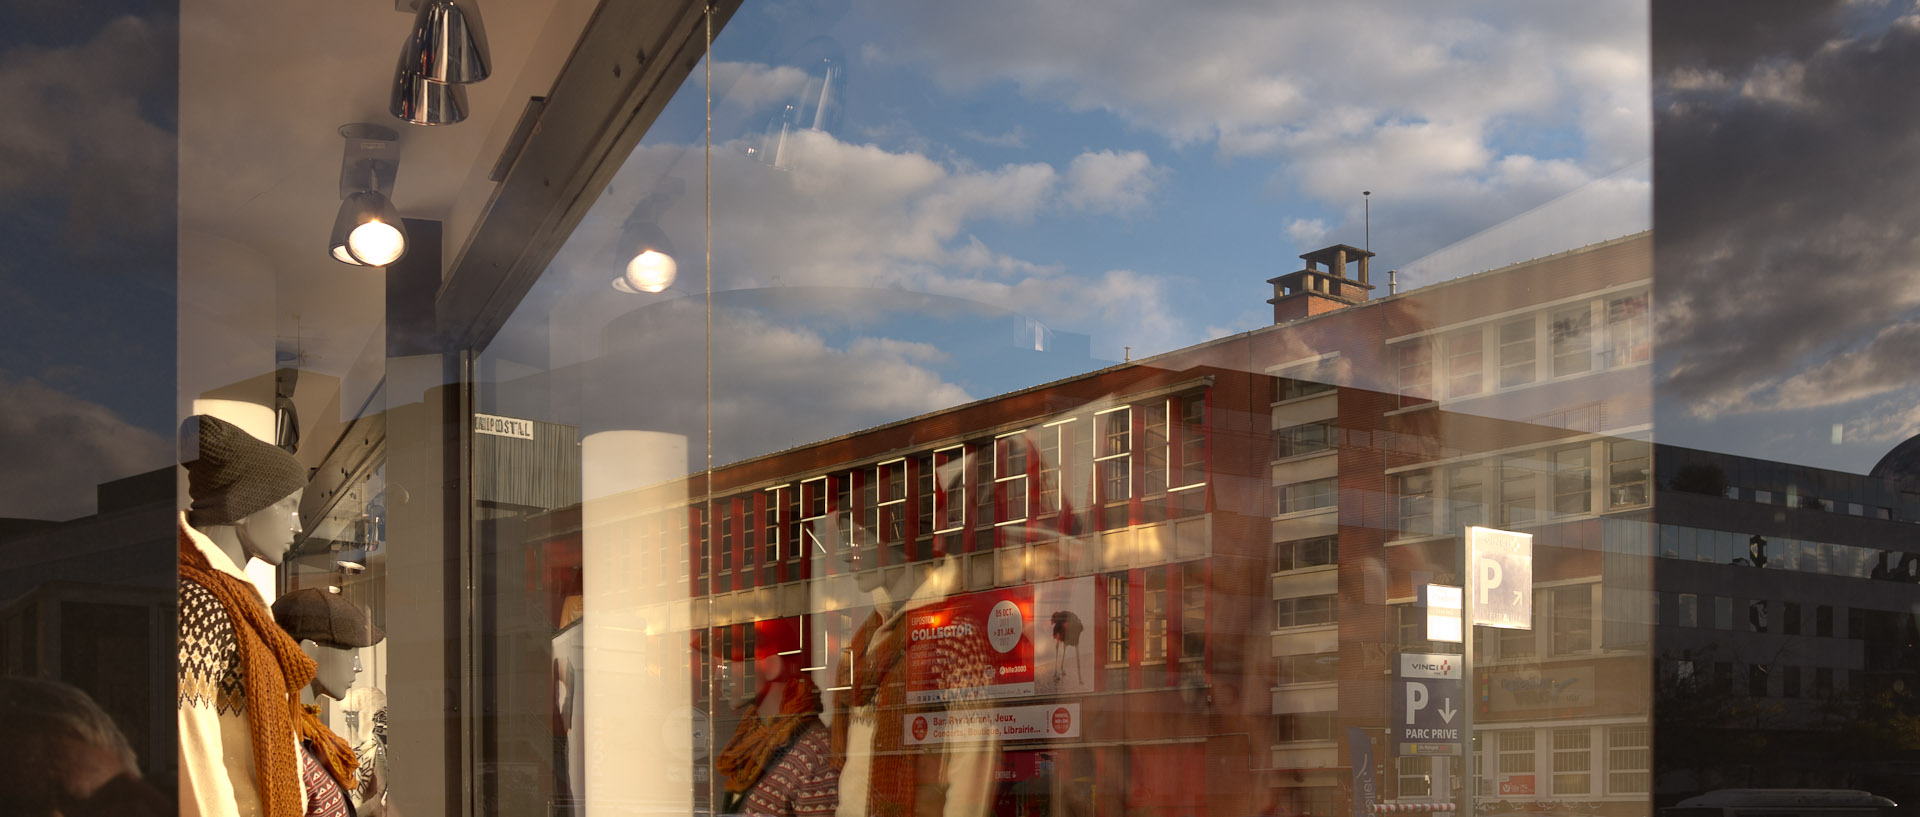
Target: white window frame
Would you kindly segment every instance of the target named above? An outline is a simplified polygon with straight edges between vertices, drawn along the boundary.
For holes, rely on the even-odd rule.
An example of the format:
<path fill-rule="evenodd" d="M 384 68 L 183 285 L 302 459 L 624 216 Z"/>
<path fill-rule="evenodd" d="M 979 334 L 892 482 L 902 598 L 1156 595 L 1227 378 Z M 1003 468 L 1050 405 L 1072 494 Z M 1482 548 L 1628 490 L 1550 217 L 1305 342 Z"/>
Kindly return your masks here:
<path fill-rule="evenodd" d="M 1095 413 L 1095 453 L 1094 462 L 1095 478 L 1102 487 L 1102 505 L 1132 499 L 1135 491 L 1131 462 L 1136 443 L 1131 425 L 1132 406 L 1126 405 L 1101 410 Z M 1124 496 L 1117 498 L 1105 493 L 1105 472 L 1110 462 L 1123 462 L 1126 476 L 1127 488 Z M 1122 415 L 1119 419 L 1126 431 L 1126 450 L 1120 453 L 1104 454 L 1097 453 L 1107 448 L 1106 443 L 1112 435 L 1108 430 L 1115 414 Z"/>
<path fill-rule="evenodd" d="M 1606 759 L 1605 770 L 1607 795 L 1644 795 L 1650 793 L 1652 776 L 1651 757 L 1651 726 L 1642 724 L 1629 725 L 1616 725 L 1604 727 Z M 1623 774 L 1643 776 L 1648 784 L 1637 788 L 1616 785 L 1615 777 Z M 1640 752 L 1644 765 L 1634 766 L 1623 766 L 1616 757 L 1619 752 L 1631 753 Z M 1616 735 L 1636 729 L 1640 734 L 1640 742 L 1632 744 L 1615 744 Z"/>
<path fill-rule="evenodd" d="M 1487 391 L 1487 346 L 1484 326 L 1475 326 L 1442 335 L 1438 338 L 1444 354 L 1446 374 L 1446 393 L 1449 400 L 1477 396 Z M 1455 390 L 1455 379 L 1468 376 L 1477 378 L 1477 384 L 1471 389 Z M 1456 372 L 1457 360 L 1470 357 L 1478 358 L 1477 367 L 1470 371 L 1463 368 Z M 1458 354 L 1454 351 L 1456 342 L 1473 345 L 1473 352 Z"/>
<path fill-rule="evenodd" d="M 935 535 L 963 531 L 965 527 L 967 501 L 968 465 L 964 443 L 933 450 L 933 465 L 935 473 Z M 940 477 L 940 470 L 943 465 L 952 463 L 958 458 L 959 478 L 953 487 L 948 487 Z M 959 511 L 957 523 L 950 527 L 942 527 L 940 523 L 950 516 L 957 500 Z M 943 462 L 943 455 L 948 458 Z"/>
<path fill-rule="evenodd" d="M 1588 375 L 1600 369 L 1595 360 L 1596 345 L 1594 339 L 1596 326 L 1603 324 L 1604 314 L 1597 321 L 1594 315 L 1596 301 L 1588 301 L 1554 310 L 1549 313 L 1547 339 L 1550 375 L 1552 379 L 1568 378 Z M 1577 370 L 1561 372 L 1560 361 L 1562 353 L 1554 334 L 1553 324 L 1564 316 L 1571 318 L 1580 313 L 1585 313 L 1585 330 L 1583 334 L 1584 350 L 1568 349 L 1569 360 L 1577 359 L 1577 352 L 1584 351 L 1585 365 Z"/>
<path fill-rule="evenodd" d="M 800 485 L 800 508 L 801 534 L 804 541 L 811 541 L 819 553 L 827 552 L 826 544 L 820 541 L 814 530 L 814 526 L 806 523 L 819 521 L 831 515 L 831 484 L 825 475 L 801 480 Z M 821 513 L 814 515 L 812 505 L 816 497 L 820 503 Z"/>
<path fill-rule="evenodd" d="M 1026 457 L 1030 459 L 1033 455 L 1027 429 L 997 435 L 994 439 L 993 462 L 995 491 L 1001 496 L 1014 497 L 1013 487 L 1017 484 L 1021 512 L 1016 516 L 1009 512 L 1008 518 L 996 520 L 995 527 L 1024 523 L 1029 519 L 1032 511 L 1028 487 L 1028 475 L 1026 469 L 1019 469 L 1017 473 L 1003 474 L 1002 467 L 1011 459 L 1010 452 L 1003 454 L 1001 447 L 1004 441 L 1011 441 L 1004 444 L 1027 446 Z M 1004 506 L 1011 506 L 1011 499 L 997 504 Z"/>
<path fill-rule="evenodd" d="M 1497 365 L 1496 389 L 1522 388 L 1539 381 L 1540 347 L 1541 334 L 1538 314 L 1515 319 L 1496 322 L 1493 328 Z M 1527 326 L 1527 334 L 1524 340 L 1509 341 L 1505 339 L 1505 328 L 1521 325 Z M 1524 366 L 1525 377 L 1513 383 L 1507 383 L 1508 369 L 1519 371 Z M 1527 360 L 1509 360 L 1509 350 L 1517 351 L 1525 349 Z"/>
<path fill-rule="evenodd" d="M 1596 773 L 1595 750 L 1594 727 L 1582 727 L 1547 728 L 1548 776 L 1547 794 L 1560 799 L 1574 797 L 1591 798 L 1595 793 L 1594 777 Z M 1563 774 L 1577 774 L 1584 773 L 1587 781 L 1584 791 L 1561 791 L 1559 778 Z M 1584 757 L 1586 769 L 1560 772 L 1558 761 L 1562 757 Z M 1560 749 L 1558 738 L 1563 735 L 1585 734 L 1585 745 L 1581 747 Z"/>
<path fill-rule="evenodd" d="M 1177 446 L 1169 438 L 1169 493 L 1201 487 L 1207 483 L 1205 455 L 1207 444 L 1207 393 L 1203 391 L 1170 397 L 1169 424 L 1178 423 L 1183 432 L 1181 441 Z M 1189 434 L 1201 435 L 1198 466 L 1202 478 L 1198 481 L 1185 484 L 1176 484 L 1178 472 L 1189 464 L 1185 458 Z M 1183 406 L 1191 398 L 1200 408 L 1198 419 L 1190 430 L 1186 425 L 1186 416 L 1182 410 Z"/>
<path fill-rule="evenodd" d="M 791 559 L 798 556 L 782 556 L 786 551 L 786 529 L 780 518 L 785 510 L 785 493 L 794 487 L 790 484 L 765 489 L 763 493 L 768 496 L 768 517 L 761 520 L 765 533 L 762 544 L 767 550 L 768 557 L 764 563 L 769 564 L 776 563 L 784 558 Z"/>
<path fill-rule="evenodd" d="M 907 458 L 903 457 L 878 463 L 874 467 L 874 519 L 876 526 L 874 544 L 886 545 L 903 543 L 911 538 L 906 527 L 906 515 L 907 499 L 911 491 L 907 476 Z M 889 539 L 890 533 L 887 527 L 888 513 L 891 509 L 897 513 L 900 535 L 897 539 Z M 898 496 L 890 496 L 889 491 L 893 473 L 891 469 L 897 469 L 900 485 Z"/>

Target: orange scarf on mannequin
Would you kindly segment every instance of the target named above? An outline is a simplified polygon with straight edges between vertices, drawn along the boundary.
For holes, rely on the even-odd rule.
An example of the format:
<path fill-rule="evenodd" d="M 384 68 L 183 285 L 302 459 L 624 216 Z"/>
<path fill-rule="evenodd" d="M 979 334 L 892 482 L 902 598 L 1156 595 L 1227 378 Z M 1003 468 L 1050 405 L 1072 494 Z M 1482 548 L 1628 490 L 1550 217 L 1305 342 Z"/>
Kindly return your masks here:
<path fill-rule="evenodd" d="M 253 585 L 213 567 L 182 526 L 178 536 L 180 576 L 206 589 L 221 603 L 233 621 L 244 686 L 255 767 L 256 785 L 265 817 L 300 817 L 305 813 L 300 776 L 300 763 L 295 739 L 296 729 L 315 717 L 306 712 L 297 693 L 315 678 L 317 664 L 300 650 L 298 644 L 277 625 Z"/>

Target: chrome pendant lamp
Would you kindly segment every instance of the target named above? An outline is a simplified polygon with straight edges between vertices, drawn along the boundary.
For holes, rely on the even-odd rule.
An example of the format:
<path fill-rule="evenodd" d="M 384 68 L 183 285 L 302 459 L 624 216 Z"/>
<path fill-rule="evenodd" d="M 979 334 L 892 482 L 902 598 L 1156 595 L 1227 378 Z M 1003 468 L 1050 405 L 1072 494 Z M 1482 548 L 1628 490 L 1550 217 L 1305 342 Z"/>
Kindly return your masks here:
<path fill-rule="evenodd" d="M 432 82 L 456 85 L 475 83 L 487 79 L 490 73 L 490 56 L 480 15 L 472 0 L 422 0 L 407 41 L 402 50 L 402 71 L 414 73 Z"/>
<path fill-rule="evenodd" d="M 461 122 L 469 115 L 464 85 L 481 81 L 489 76 L 491 67 L 486 37 L 478 10 L 471 0 L 422 0 L 401 52 L 390 100 L 390 114 L 413 125 L 443 125 Z"/>
<path fill-rule="evenodd" d="M 401 120 L 418 125 L 444 125 L 455 124 L 466 119 L 469 113 L 465 87 L 437 82 L 407 70 L 404 60 L 401 68 L 397 73 L 390 100 L 390 113 Z"/>

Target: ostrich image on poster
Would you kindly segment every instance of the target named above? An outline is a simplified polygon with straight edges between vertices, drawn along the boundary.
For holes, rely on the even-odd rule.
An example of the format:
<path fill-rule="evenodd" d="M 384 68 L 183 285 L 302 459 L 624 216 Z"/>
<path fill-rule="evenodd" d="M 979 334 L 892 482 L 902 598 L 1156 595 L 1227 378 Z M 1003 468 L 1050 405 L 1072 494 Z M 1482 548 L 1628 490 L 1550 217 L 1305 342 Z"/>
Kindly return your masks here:
<path fill-rule="evenodd" d="M 1035 688 L 1036 695 L 1068 694 L 1091 691 L 1094 687 L 1095 661 L 1098 646 L 1095 642 L 1094 577 L 1083 577 L 1036 584 L 1033 617 Z"/>

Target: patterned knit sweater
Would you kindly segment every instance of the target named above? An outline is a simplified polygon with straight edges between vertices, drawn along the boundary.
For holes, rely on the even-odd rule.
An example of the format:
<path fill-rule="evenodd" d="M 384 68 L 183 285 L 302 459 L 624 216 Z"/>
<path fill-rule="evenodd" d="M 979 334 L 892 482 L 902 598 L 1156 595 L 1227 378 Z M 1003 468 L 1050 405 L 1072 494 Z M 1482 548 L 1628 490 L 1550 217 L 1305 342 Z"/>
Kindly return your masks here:
<path fill-rule="evenodd" d="M 838 798 L 838 774 L 831 760 L 830 733 L 826 726 L 815 719 L 813 724 L 803 729 L 780 758 L 746 793 L 740 807 L 740 813 L 752 817 L 807 817 L 833 814 Z"/>
<path fill-rule="evenodd" d="M 183 578 L 179 583 L 177 705 L 180 755 L 179 796 L 181 817 L 256 817 L 264 812 L 255 783 L 255 762 L 234 618 L 209 590 Z M 247 581 L 246 574 L 204 535 L 188 527 L 182 514 L 178 524 L 214 568 Z"/>

